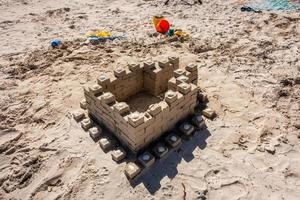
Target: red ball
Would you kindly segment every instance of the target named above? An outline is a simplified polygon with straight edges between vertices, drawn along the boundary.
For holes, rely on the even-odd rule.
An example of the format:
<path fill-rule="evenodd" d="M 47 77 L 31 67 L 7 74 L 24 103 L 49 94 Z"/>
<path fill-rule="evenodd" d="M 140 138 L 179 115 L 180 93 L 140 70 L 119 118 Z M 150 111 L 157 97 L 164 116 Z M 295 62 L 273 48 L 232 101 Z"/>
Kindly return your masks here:
<path fill-rule="evenodd" d="M 164 19 L 163 19 L 161 20 L 160 20 L 156 27 L 157 32 L 165 34 L 166 33 L 167 33 L 170 27 L 170 25 L 168 21 Z"/>

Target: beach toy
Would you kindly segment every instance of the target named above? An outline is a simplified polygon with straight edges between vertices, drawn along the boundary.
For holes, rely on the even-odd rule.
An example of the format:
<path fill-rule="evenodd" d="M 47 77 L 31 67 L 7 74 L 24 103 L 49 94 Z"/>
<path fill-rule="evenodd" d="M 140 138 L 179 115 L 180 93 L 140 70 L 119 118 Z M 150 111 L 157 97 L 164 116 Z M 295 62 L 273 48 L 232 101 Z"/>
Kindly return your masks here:
<path fill-rule="evenodd" d="M 125 35 L 121 35 L 119 36 L 114 36 L 102 37 L 92 36 L 88 38 L 89 42 L 93 44 L 98 44 L 100 42 L 104 42 L 108 40 L 112 40 L 110 41 L 117 39 L 126 39 L 126 36 Z"/>
<path fill-rule="evenodd" d="M 166 33 L 167 33 L 170 28 L 170 25 L 168 21 L 162 16 L 153 16 L 152 21 L 155 28 L 157 32 L 165 34 Z"/>
<path fill-rule="evenodd" d="M 251 12 L 260 13 L 263 11 L 253 9 L 253 8 L 246 6 L 242 7 L 241 6 L 241 11 L 244 12 Z"/>
<path fill-rule="evenodd" d="M 95 30 L 97 31 L 87 33 L 86 36 L 87 36 L 90 43 L 94 44 L 98 44 L 100 42 L 104 42 L 108 40 L 122 39 L 126 39 L 126 36 L 125 35 L 115 36 L 111 35 L 111 33 L 107 31 L 99 30 Z"/>
<path fill-rule="evenodd" d="M 54 47 L 59 47 L 57 46 L 61 45 L 61 41 L 57 39 L 55 39 L 51 41 L 51 45 L 54 49 Z"/>
<path fill-rule="evenodd" d="M 180 29 L 176 29 L 174 34 L 179 37 L 188 37 L 189 36 L 187 32 L 185 32 Z"/>
<path fill-rule="evenodd" d="M 98 31 L 91 32 L 85 35 L 87 35 L 87 37 L 110 37 L 111 35 L 109 32 L 100 30 L 96 30 Z"/>
<path fill-rule="evenodd" d="M 247 12 L 245 11 L 250 12 L 255 10 L 250 7 L 243 6 L 242 8 L 241 6 L 241 11 L 243 12 Z"/>
<path fill-rule="evenodd" d="M 158 27 L 157 26 L 160 20 L 165 19 L 163 16 L 153 16 L 152 20 L 154 27 Z"/>
<path fill-rule="evenodd" d="M 175 30 L 173 29 L 169 29 L 168 34 L 168 36 L 173 36 L 175 32 Z"/>
<path fill-rule="evenodd" d="M 167 33 L 170 27 L 170 25 L 168 21 L 164 19 L 160 20 L 156 27 L 156 31 L 160 33 L 164 33 L 163 34 Z"/>

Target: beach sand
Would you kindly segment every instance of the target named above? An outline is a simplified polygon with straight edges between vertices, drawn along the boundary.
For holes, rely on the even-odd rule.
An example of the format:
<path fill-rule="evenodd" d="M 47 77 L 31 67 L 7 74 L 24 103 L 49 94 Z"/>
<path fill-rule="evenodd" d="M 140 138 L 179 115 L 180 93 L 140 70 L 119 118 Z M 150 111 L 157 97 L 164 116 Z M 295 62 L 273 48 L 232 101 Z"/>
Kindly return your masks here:
<path fill-rule="evenodd" d="M 265 199 L 278 199 L 295 200 L 300 199 L 300 65 L 300 11 L 265 11 L 261 13 L 241 12 L 240 8 L 245 1 L 203 0 L 202 4 L 191 0 L 170 0 L 167 6 L 163 1 L 137 0 L 102 1 L 90 0 L 83 1 L 35 0 L 0 0 L 0 34 L 1 38 L 0 63 L 0 199 L 118 199 L 202 199 Z M 111 159 L 110 153 L 105 153 L 71 117 L 71 113 L 79 108 L 79 103 L 83 96 L 83 86 L 96 81 L 100 73 L 105 72 L 111 73 L 116 66 L 123 66 L 132 61 L 142 62 L 148 59 L 156 60 L 168 56 L 180 56 L 180 68 L 191 62 L 196 62 L 199 67 L 199 85 L 208 96 L 210 107 L 217 111 L 218 117 L 212 121 L 206 120 L 207 130 L 202 131 L 190 140 L 158 166 L 150 170 L 134 184 L 130 184 L 123 172 L 125 163 L 117 164 Z M 155 34 L 151 22 L 152 15 L 164 15 L 174 27 L 182 29 L 190 33 L 191 38 L 186 41 L 165 42 L 165 36 Z M 111 41 L 96 45 L 90 45 L 85 42 L 85 33 L 98 28 L 109 31 L 116 36 L 126 34 L 126 39 Z M 60 48 L 52 49 L 49 42 L 56 38 L 61 39 L 63 44 Z"/>

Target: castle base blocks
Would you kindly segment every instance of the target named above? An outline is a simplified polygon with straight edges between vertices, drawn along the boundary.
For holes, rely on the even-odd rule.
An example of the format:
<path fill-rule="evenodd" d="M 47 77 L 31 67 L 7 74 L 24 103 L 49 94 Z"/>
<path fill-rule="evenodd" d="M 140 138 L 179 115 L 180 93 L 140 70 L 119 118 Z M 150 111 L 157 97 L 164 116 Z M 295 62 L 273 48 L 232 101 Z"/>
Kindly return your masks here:
<path fill-rule="evenodd" d="M 198 102 L 199 94 L 199 89 L 197 86 L 198 73 L 196 64 L 189 64 L 183 69 L 179 69 L 179 58 L 175 57 L 171 57 L 167 60 L 163 60 L 156 63 L 152 62 L 146 62 L 142 64 L 133 63 L 125 67 L 120 67 L 114 70 L 112 78 L 106 74 L 101 74 L 97 80 L 97 84 L 84 88 L 84 93 L 85 99 L 80 102 L 81 108 L 86 110 L 88 114 L 91 118 L 85 118 L 83 113 L 78 111 L 73 114 L 76 121 L 81 123 L 82 128 L 89 132 L 94 141 L 99 140 L 100 147 L 106 152 L 112 149 L 112 159 L 119 162 L 127 156 L 126 151 L 121 146 L 129 149 L 136 154 L 138 154 L 136 162 L 126 164 L 125 171 L 126 176 L 132 179 L 140 173 L 142 168 L 148 168 L 154 164 L 156 160 L 164 157 L 167 153 L 181 145 L 182 141 L 180 135 L 191 136 L 196 129 L 205 127 L 205 123 L 201 115 L 194 115 L 194 109 Z M 94 128 L 94 122 L 106 128 L 117 138 L 120 143 L 119 147 L 113 147 L 113 143 L 108 137 L 102 137 L 102 131 L 100 127 Z M 145 109 L 136 108 L 132 103 L 136 96 L 140 96 L 145 93 L 145 99 L 141 101 L 146 103 Z M 189 115 L 193 115 L 192 119 L 189 123 L 186 119 Z M 150 102 L 155 100 L 152 104 L 146 105 L 147 97 Z M 213 115 L 205 111 L 204 115 Z M 178 130 L 173 129 L 177 126 Z"/>

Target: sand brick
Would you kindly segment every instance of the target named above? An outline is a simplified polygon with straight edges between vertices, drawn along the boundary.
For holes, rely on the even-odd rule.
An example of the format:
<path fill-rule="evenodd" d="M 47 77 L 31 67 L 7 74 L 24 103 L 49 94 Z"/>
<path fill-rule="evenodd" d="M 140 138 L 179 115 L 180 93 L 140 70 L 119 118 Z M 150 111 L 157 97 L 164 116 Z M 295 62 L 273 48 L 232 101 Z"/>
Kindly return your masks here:
<path fill-rule="evenodd" d="M 177 100 L 178 96 L 177 95 L 178 93 L 170 90 L 166 92 L 165 95 L 165 100 L 169 105 Z"/>
<path fill-rule="evenodd" d="M 120 148 L 118 148 L 114 150 L 113 150 L 111 155 L 113 160 L 117 162 L 119 162 L 125 158 L 126 157 L 126 153 L 125 150 L 119 147 Z"/>
<path fill-rule="evenodd" d="M 102 138 L 99 140 L 99 144 L 101 148 L 105 151 L 109 150 L 109 149 L 113 146 L 112 141 L 107 138 Z"/>
<path fill-rule="evenodd" d="M 100 136 L 101 132 L 102 134 L 102 129 L 101 128 L 93 127 L 89 129 L 89 134 L 93 140 L 97 140 Z"/>
<path fill-rule="evenodd" d="M 103 89 L 100 85 L 96 84 L 90 87 L 89 88 L 89 92 L 93 94 L 94 95 L 98 94 L 103 92 Z"/>
<path fill-rule="evenodd" d="M 84 116 L 85 116 L 83 111 L 79 110 L 77 112 L 76 110 L 73 114 L 73 117 L 77 122 L 84 118 Z"/>
<path fill-rule="evenodd" d="M 141 172 L 141 168 L 134 163 L 130 162 L 131 163 L 127 163 L 125 167 L 125 172 L 124 170 L 125 175 L 130 179 L 133 179 L 135 177 Z"/>
<path fill-rule="evenodd" d="M 171 132 L 168 136 L 166 136 L 165 140 L 167 144 L 174 148 L 175 147 L 179 146 L 182 142 L 181 143 L 181 138 L 177 135 L 176 134 Z"/>
<path fill-rule="evenodd" d="M 131 63 L 129 64 L 128 65 L 128 69 L 131 71 L 137 71 L 141 69 L 140 66 L 140 64 L 136 63 Z"/>
<path fill-rule="evenodd" d="M 154 70 L 155 70 L 155 63 L 151 61 L 146 61 L 148 62 L 144 62 L 144 69 L 149 72 L 150 72 Z"/>
<path fill-rule="evenodd" d="M 192 121 L 193 125 L 194 125 L 198 128 L 204 128 L 205 126 L 205 122 L 202 116 L 198 114 L 199 115 L 195 115 L 192 119 Z"/>
<path fill-rule="evenodd" d="M 145 152 L 139 156 L 138 159 L 138 160 L 143 167 L 148 168 L 154 164 L 155 160 L 154 156 L 148 152 Z"/>
<path fill-rule="evenodd" d="M 183 83 L 190 83 L 190 81 L 188 77 L 183 75 L 180 76 L 176 78 L 176 83 L 177 85 Z"/>
<path fill-rule="evenodd" d="M 160 143 L 156 145 L 153 150 L 154 154 L 158 157 L 161 158 L 167 154 L 168 150 L 168 148 L 164 145 Z"/>
<path fill-rule="evenodd" d="M 126 70 L 120 67 L 119 67 L 115 69 L 114 72 L 115 77 L 120 78 L 120 77 L 124 77 L 126 74 Z"/>
<path fill-rule="evenodd" d="M 186 83 L 180 83 L 177 87 L 178 91 L 183 94 L 186 94 L 190 92 L 191 90 L 191 85 Z"/>
<path fill-rule="evenodd" d="M 130 109 L 127 103 L 123 102 L 119 102 L 119 103 L 114 104 L 114 106 L 113 106 L 115 111 L 119 113 L 121 115 L 125 113 L 130 112 Z"/>
<path fill-rule="evenodd" d="M 210 108 L 207 108 L 203 110 L 202 113 L 204 116 L 210 119 L 213 119 L 216 115 L 215 111 Z"/>
<path fill-rule="evenodd" d="M 87 107 L 86 99 L 84 99 L 80 101 L 80 106 L 82 109 L 86 109 Z"/>
<path fill-rule="evenodd" d="M 190 124 L 186 122 L 185 122 L 181 124 L 179 128 L 181 132 L 187 136 L 189 136 L 193 133 L 195 129 L 194 126 L 193 126 Z"/>
<path fill-rule="evenodd" d="M 188 64 L 185 68 L 186 70 L 186 71 L 190 72 L 194 72 L 197 71 L 197 65 L 193 63 Z"/>
<path fill-rule="evenodd" d="M 107 86 L 110 82 L 110 81 L 109 77 L 105 74 L 101 74 L 98 78 L 97 80 L 99 85 L 100 85 L 105 88 L 107 87 Z"/>
<path fill-rule="evenodd" d="M 107 104 L 113 103 L 115 101 L 115 97 L 112 93 L 108 92 L 104 93 L 101 97 L 101 99 L 100 99 L 102 103 Z"/>
<path fill-rule="evenodd" d="M 179 68 L 179 58 L 177 57 L 169 57 L 168 59 L 171 64 L 172 64 L 173 68 L 173 70 L 175 70 Z"/>
<path fill-rule="evenodd" d="M 162 60 L 158 62 L 159 67 L 163 68 L 167 68 L 170 64 L 168 60 L 166 59 L 167 60 Z"/>
<path fill-rule="evenodd" d="M 180 76 L 185 75 L 185 71 L 182 69 L 178 69 L 174 71 L 174 77 L 176 78 Z"/>
<path fill-rule="evenodd" d="M 161 106 L 158 104 L 152 104 L 154 105 L 150 105 L 148 112 L 153 116 L 155 116 L 161 112 L 162 110 Z"/>
<path fill-rule="evenodd" d="M 90 128 L 91 128 L 93 124 L 92 125 L 92 121 L 88 118 L 85 119 L 84 119 L 81 121 L 81 125 L 84 130 L 86 131 Z"/>
<path fill-rule="evenodd" d="M 128 120 L 130 124 L 134 127 L 136 127 L 142 124 L 143 122 L 144 124 L 144 115 L 141 113 L 135 112 L 128 116 Z"/>
<path fill-rule="evenodd" d="M 174 76 L 173 78 L 169 79 L 168 84 L 168 89 L 171 90 L 176 91 L 177 89 L 176 79 Z"/>

